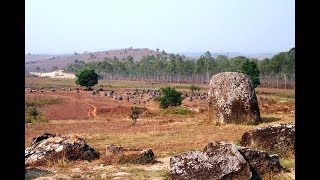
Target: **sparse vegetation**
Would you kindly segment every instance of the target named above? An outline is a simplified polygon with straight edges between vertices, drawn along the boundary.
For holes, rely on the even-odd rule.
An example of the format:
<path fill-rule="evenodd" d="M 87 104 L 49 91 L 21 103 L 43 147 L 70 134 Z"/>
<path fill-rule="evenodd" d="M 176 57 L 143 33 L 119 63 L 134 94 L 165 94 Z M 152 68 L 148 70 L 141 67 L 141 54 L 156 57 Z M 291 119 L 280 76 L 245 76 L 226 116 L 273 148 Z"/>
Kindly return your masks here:
<path fill-rule="evenodd" d="M 29 146 L 32 138 L 38 136 L 39 132 L 53 132 L 61 134 L 76 134 L 84 138 L 86 142 L 103 154 L 101 159 L 90 162 L 84 161 L 78 161 L 72 162 L 61 160 L 43 165 L 45 167 L 54 166 L 59 173 L 68 175 L 73 173 L 72 169 L 80 168 L 83 174 L 99 179 L 101 174 L 105 173 L 107 178 L 111 178 L 115 177 L 112 173 L 121 172 L 126 172 L 131 173 L 125 177 L 131 179 L 149 179 L 157 177 L 166 179 L 168 176 L 168 169 L 151 169 L 157 166 L 161 166 L 162 163 L 144 166 L 135 164 L 126 164 L 106 166 L 108 163 L 100 161 L 105 157 L 104 153 L 106 144 L 119 144 L 124 146 L 142 148 L 151 148 L 155 154 L 157 160 L 188 151 L 197 150 L 203 150 L 203 148 L 209 141 L 221 141 L 232 142 L 238 144 L 243 133 L 253 128 L 274 124 L 292 122 L 294 119 L 294 113 L 289 112 L 294 109 L 294 90 L 258 88 L 256 90 L 259 102 L 261 96 L 266 96 L 272 103 L 272 109 L 284 104 L 288 106 L 290 111 L 277 110 L 271 111 L 267 109 L 261 109 L 261 117 L 264 119 L 276 119 L 272 121 L 267 121 L 257 125 L 227 125 L 217 126 L 209 125 L 204 123 L 207 119 L 207 111 L 199 113 L 194 112 L 189 114 L 189 108 L 205 107 L 206 101 L 195 100 L 183 102 L 182 106 L 158 110 L 159 102 L 150 101 L 145 104 L 140 104 L 139 108 L 146 107 L 150 113 L 145 113 L 139 114 L 138 119 L 139 122 L 132 126 L 132 120 L 127 117 L 133 104 L 128 104 L 127 109 L 124 113 L 114 113 L 111 111 L 106 114 L 101 114 L 97 113 L 97 117 L 92 121 L 79 120 L 72 119 L 65 121 L 60 121 L 56 120 L 49 123 L 36 123 L 26 126 L 25 147 Z M 99 85 L 101 85 L 107 90 L 111 90 L 128 92 L 145 89 L 158 89 L 168 86 L 180 91 L 189 92 L 189 86 L 194 85 L 200 87 L 202 92 L 207 92 L 207 84 L 167 83 L 139 81 L 99 80 Z M 57 96 L 62 87 L 67 88 L 76 86 L 74 80 L 63 79 L 33 78 L 26 78 L 26 87 L 38 88 L 43 87 L 53 87 L 57 89 L 54 95 Z M 87 102 L 97 102 L 97 110 L 105 104 L 110 104 L 113 100 L 104 101 L 107 97 L 85 96 L 86 92 L 80 92 L 81 99 Z M 26 93 L 26 100 L 30 105 L 35 104 L 49 104 L 38 101 L 55 101 L 59 102 L 59 100 L 35 100 L 34 96 L 41 93 Z M 295 158 L 291 156 L 285 157 L 279 154 L 281 165 L 291 168 L 294 167 Z M 282 177 L 288 176 L 286 172 L 279 175 L 270 175 L 271 178 Z M 111 169 L 98 169 L 101 164 Z M 114 101 L 115 105 L 119 103 L 129 103 L 125 101 Z M 71 97 L 78 94 L 63 92 Z M 98 170 L 92 171 L 93 167 Z M 33 104 L 32 100 L 38 102 Z M 264 103 L 259 103 L 260 107 Z M 283 100 L 287 102 L 279 102 Z M 50 174 L 46 176 L 54 176 Z"/>
<path fill-rule="evenodd" d="M 177 109 L 171 109 L 166 112 L 168 114 L 192 114 L 192 111 L 187 109 L 181 108 Z"/>
<path fill-rule="evenodd" d="M 194 94 L 194 91 L 197 91 L 195 90 L 200 91 L 201 89 L 201 87 L 193 85 L 192 85 L 188 88 L 190 89 L 192 94 Z"/>
<path fill-rule="evenodd" d="M 34 99 L 27 98 L 25 101 L 25 123 L 42 123 L 47 122 L 47 120 L 42 112 L 39 111 L 39 108 L 45 105 L 61 104 L 64 101 L 60 98 L 32 98 Z"/>
<path fill-rule="evenodd" d="M 40 107 L 46 105 L 60 104 L 63 103 L 63 99 L 61 98 L 36 98 L 30 99 L 32 98 L 27 98 L 25 101 L 25 106 L 29 107 L 31 106 Z"/>
<path fill-rule="evenodd" d="M 147 109 L 145 107 L 141 107 L 133 106 L 131 109 L 130 118 L 131 118 L 133 123 L 131 124 L 134 125 L 135 125 L 137 120 L 138 119 L 140 114 Z"/>
<path fill-rule="evenodd" d="M 283 167 L 287 169 L 291 169 L 295 167 L 295 158 L 291 157 L 284 157 L 279 159 L 280 163 Z"/>
<path fill-rule="evenodd" d="M 30 106 L 32 107 L 26 107 L 25 110 L 25 121 L 26 125 L 28 123 L 42 123 L 47 122 L 47 121 L 42 113 L 38 111 L 38 109 L 34 106 Z"/>

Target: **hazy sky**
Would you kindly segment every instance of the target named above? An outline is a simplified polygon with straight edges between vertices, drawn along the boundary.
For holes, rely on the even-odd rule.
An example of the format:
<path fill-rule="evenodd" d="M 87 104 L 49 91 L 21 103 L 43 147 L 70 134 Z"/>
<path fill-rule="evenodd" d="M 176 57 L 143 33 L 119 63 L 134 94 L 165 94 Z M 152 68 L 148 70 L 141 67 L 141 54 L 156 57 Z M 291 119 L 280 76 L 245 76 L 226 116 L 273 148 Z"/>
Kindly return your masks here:
<path fill-rule="evenodd" d="M 26 53 L 68 53 L 90 51 L 99 51 L 132 47 L 164 50 L 171 53 L 184 52 L 229 52 L 252 53 L 286 51 L 295 46 L 295 0 L 25 0 L 25 47 Z"/>

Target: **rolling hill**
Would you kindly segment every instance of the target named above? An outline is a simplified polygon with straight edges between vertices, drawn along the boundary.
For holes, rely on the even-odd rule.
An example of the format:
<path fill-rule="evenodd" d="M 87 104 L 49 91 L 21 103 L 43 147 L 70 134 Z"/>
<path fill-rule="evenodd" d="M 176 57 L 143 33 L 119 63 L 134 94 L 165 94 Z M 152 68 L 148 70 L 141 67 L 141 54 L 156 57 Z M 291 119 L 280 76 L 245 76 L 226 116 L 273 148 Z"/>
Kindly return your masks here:
<path fill-rule="evenodd" d="M 76 60 L 81 61 L 87 62 L 103 60 L 104 58 L 108 58 L 112 59 L 112 58 L 116 57 L 121 60 L 123 58 L 127 58 L 129 55 L 133 57 L 135 61 L 139 61 L 143 56 L 161 54 L 161 52 L 153 50 L 146 48 L 128 48 L 124 49 L 120 49 L 104 51 L 92 52 L 85 52 L 80 54 L 58 55 L 39 55 L 25 54 L 25 71 L 30 72 L 35 71 L 35 67 L 40 67 L 41 71 L 51 71 L 53 66 L 55 66 L 62 69 L 68 65 L 75 63 Z"/>

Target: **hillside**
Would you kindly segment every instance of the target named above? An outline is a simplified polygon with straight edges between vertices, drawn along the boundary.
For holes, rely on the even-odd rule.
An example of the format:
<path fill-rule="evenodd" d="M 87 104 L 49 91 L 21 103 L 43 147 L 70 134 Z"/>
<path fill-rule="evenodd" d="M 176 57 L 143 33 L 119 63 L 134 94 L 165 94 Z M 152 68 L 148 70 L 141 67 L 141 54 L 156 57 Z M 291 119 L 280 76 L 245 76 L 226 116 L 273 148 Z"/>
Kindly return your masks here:
<path fill-rule="evenodd" d="M 139 61 L 143 56 L 161 54 L 161 51 L 157 51 L 146 48 L 135 48 L 137 49 L 130 48 L 122 49 L 104 51 L 92 52 L 85 52 L 80 54 L 64 55 L 35 55 L 25 54 L 25 71 L 28 72 L 35 71 L 35 67 L 40 67 L 41 71 L 51 71 L 53 66 L 55 66 L 62 69 L 68 65 L 73 64 L 75 60 L 87 62 L 103 60 L 105 58 L 111 58 L 117 57 L 118 59 L 127 58 L 129 55 L 133 57 L 135 61 Z"/>

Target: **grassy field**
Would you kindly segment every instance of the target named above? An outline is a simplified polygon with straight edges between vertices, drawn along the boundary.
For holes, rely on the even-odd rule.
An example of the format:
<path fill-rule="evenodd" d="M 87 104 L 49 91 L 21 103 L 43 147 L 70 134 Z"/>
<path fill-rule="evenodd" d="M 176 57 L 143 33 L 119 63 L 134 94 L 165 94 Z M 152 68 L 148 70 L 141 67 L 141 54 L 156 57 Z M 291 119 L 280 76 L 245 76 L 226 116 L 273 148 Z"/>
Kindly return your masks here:
<path fill-rule="evenodd" d="M 152 82 L 146 81 L 131 81 L 109 80 L 99 80 L 97 85 L 94 86 L 94 88 L 104 87 L 105 88 L 115 89 L 119 88 L 134 89 L 144 89 L 142 88 L 149 89 L 159 89 L 159 88 L 167 86 L 174 87 L 177 89 L 184 90 L 189 90 L 190 85 L 196 85 L 202 88 L 202 90 L 208 89 L 207 88 L 207 84 L 203 84 L 171 83 Z M 76 84 L 74 79 L 53 79 L 37 77 L 26 77 L 25 80 L 25 85 L 26 89 L 28 87 L 34 89 L 40 89 L 41 87 L 49 89 L 52 88 L 58 88 L 56 89 L 65 88 L 71 88 L 80 87 Z"/>
<path fill-rule="evenodd" d="M 294 90 L 283 90 L 275 89 L 257 88 L 256 90 L 263 122 L 257 125 L 235 125 L 231 124 L 227 125 L 217 126 L 207 122 L 208 114 L 207 110 L 199 112 L 190 112 L 189 108 L 193 108 L 206 107 L 206 101 L 200 101 L 184 102 L 181 107 L 164 110 L 157 109 L 148 111 L 139 117 L 135 126 L 131 126 L 132 122 L 127 113 L 103 114 L 89 120 L 51 120 L 46 123 L 26 124 L 26 131 L 25 147 L 29 146 L 33 137 L 40 135 L 46 132 L 64 135 L 77 135 L 84 138 L 87 142 L 101 152 L 102 157 L 98 160 L 90 162 L 85 161 L 65 162 L 61 162 L 41 167 L 33 167 L 47 170 L 49 172 L 55 172 L 45 175 L 57 178 L 67 176 L 75 178 L 79 175 L 85 179 L 111 179 L 116 177 L 124 179 L 166 179 L 168 172 L 168 164 L 162 163 L 151 165 L 108 165 L 103 161 L 106 145 L 111 144 L 126 146 L 131 146 L 141 148 L 151 148 L 154 152 L 157 160 L 168 163 L 170 156 L 193 150 L 202 150 L 211 141 L 225 141 L 239 144 L 241 138 L 244 132 L 255 128 L 273 124 L 285 123 L 294 121 Z M 161 87 L 168 86 L 176 87 L 178 91 L 189 91 L 188 86 L 193 85 L 202 87 L 202 92 L 207 92 L 208 85 L 204 84 L 169 84 L 146 82 L 118 81 L 99 81 L 98 88 L 100 85 L 106 89 L 157 89 Z M 26 87 L 36 88 L 71 88 L 76 87 L 74 80 L 65 80 L 41 78 L 26 78 Z M 295 163 L 293 155 L 280 155 L 280 162 L 285 168 L 293 169 Z M 292 179 L 292 173 L 281 173 L 277 175 L 271 174 L 265 175 L 264 179 Z M 268 102 L 260 101 L 263 96 L 268 97 Z"/>

